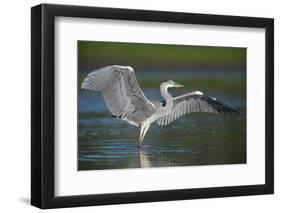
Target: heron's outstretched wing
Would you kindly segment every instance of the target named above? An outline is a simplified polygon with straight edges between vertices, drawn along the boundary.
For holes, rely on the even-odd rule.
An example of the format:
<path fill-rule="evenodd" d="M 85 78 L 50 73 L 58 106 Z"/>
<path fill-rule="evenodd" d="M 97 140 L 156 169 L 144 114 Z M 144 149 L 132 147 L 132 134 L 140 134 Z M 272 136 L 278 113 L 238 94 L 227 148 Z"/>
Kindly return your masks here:
<path fill-rule="evenodd" d="M 118 65 L 112 65 L 114 66 L 109 66 L 90 72 L 82 84 L 82 88 L 101 92 L 105 100 L 107 106 L 113 116 L 121 119 L 125 120 L 134 125 L 139 125 L 140 122 L 148 117 L 152 114 L 153 110 L 153 105 L 145 96 L 140 88 L 133 70 L 131 67 L 120 66 Z"/>
<path fill-rule="evenodd" d="M 163 116 L 156 120 L 157 124 L 162 126 L 163 125 L 167 125 L 182 116 L 188 113 L 198 112 L 219 113 L 238 113 L 238 111 L 227 106 L 223 103 L 214 98 L 203 95 L 203 93 L 199 91 L 189 93 L 173 98 L 173 107 L 171 111 L 167 114 Z"/>

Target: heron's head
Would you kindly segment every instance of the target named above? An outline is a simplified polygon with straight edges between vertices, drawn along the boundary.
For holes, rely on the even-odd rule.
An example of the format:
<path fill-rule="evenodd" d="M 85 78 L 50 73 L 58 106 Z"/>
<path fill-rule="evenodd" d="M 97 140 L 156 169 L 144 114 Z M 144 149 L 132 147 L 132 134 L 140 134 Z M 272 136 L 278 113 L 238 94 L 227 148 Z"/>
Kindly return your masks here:
<path fill-rule="evenodd" d="M 174 87 L 184 87 L 184 85 L 177 83 L 171 80 L 168 80 L 164 81 L 161 85 L 161 87 L 167 87 L 165 88 Z"/>

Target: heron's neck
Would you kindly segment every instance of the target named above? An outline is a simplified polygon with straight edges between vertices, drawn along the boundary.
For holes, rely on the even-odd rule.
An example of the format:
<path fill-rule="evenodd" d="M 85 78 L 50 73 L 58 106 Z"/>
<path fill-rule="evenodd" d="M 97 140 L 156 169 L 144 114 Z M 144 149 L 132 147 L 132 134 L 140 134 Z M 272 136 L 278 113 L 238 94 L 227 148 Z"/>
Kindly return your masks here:
<path fill-rule="evenodd" d="M 169 88 L 166 86 L 162 86 L 164 87 L 160 87 L 160 91 L 161 95 L 166 102 L 165 108 L 170 109 L 173 107 L 173 97 L 169 94 L 167 90 Z"/>

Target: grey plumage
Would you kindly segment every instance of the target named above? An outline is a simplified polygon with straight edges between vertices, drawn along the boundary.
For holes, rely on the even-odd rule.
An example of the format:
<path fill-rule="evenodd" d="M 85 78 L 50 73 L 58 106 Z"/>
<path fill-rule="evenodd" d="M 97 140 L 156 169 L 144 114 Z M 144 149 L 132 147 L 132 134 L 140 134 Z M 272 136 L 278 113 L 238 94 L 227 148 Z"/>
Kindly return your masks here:
<path fill-rule="evenodd" d="M 202 92 L 198 91 L 194 91 L 194 92 L 189 93 L 173 98 L 173 107 L 171 111 L 167 114 L 156 120 L 156 123 L 161 126 L 167 125 L 169 124 L 183 115 L 195 112 L 221 113 L 240 113 L 237 111 L 229 107 L 220 101 L 215 98 L 209 97 L 204 95 Z"/>
<path fill-rule="evenodd" d="M 221 113 L 237 113 L 237 111 L 227 106 L 223 103 L 214 98 L 203 95 L 201 91 L 196 91 L 173 98 L 166 90 L 170 87 L 182 87 L 182 85 L 170 80 L 163 82 L 160 86 L 160 93 L 164 100 L 160 102 L 150 101 L 144 95 L 138 83 L 134 72 L 132 68 L 128 66 L 113 65 L 92 71 L 84 80 L 81 87 L 84 89 L 101 92 L 105 100 L 107 106 L 113 117 L 126 121 L 130 124 L 135 126 L 140 127 L 140 132 L 139 143 L 141 144 L 145 135 L 151 125 L 155 120 L 158 125 L 162 126 L 167 125 L 186 114 L 196 112 Z"/>
<path fill-rule="evenodd" d="M 134 72 L 132 68 L 114 65 L 102 68 L 89 73 L 82 84 L 82 88 L 101 92 L 105 100 L 107 106 L 110 111 L 114 117 L 122 119 L 127 121 L 136 126 L 137 126 L 148 118 L 154 111 L 153 105 L 151 103 L 145 96 L 141 90 L 136 79 Z"/>

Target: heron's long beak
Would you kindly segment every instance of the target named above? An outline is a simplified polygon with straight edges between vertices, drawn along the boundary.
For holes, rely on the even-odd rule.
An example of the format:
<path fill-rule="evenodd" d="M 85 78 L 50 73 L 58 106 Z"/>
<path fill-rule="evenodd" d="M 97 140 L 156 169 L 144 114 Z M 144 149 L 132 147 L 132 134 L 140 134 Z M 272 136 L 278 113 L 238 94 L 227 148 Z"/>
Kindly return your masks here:
<path fill-rule="evenodd" d="M 176 82 L 174 86 L 177 87 L 184 87 L 184 85 L 177 83 Z"/>

